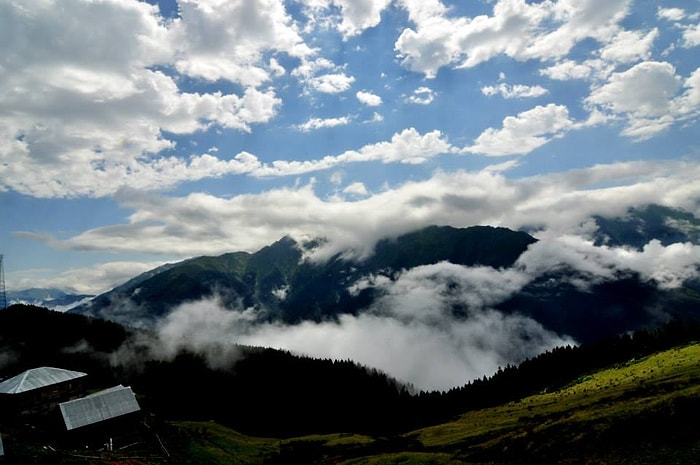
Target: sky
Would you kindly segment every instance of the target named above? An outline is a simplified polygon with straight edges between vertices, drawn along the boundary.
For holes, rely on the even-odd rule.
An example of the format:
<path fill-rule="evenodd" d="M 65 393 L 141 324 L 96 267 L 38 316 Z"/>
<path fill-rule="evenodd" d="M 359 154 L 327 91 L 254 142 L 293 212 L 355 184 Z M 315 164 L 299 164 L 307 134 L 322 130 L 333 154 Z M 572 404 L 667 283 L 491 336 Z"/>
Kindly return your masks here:
<path fill-rule="evenodd" d="M 8 290 L 52 286 L 72 292 L 98 294 L 162 263 L 241 250 L 254 251 L 285 236 L 328 238 L 321 255 L 351 249 L 360 256 L 369 254 L 376 240 L 433 224 L 464 226 L 487 224 L 531 231 L 539 237 L 587 237 L 591 214 L 622 215 L 631 207 L 654 203 L 681 208 L 700 216 L 700 2 L 696 0 L 471 0 L 171 0 L 144 2 L 132 0 L 0 0 L 0 245 Z"/>

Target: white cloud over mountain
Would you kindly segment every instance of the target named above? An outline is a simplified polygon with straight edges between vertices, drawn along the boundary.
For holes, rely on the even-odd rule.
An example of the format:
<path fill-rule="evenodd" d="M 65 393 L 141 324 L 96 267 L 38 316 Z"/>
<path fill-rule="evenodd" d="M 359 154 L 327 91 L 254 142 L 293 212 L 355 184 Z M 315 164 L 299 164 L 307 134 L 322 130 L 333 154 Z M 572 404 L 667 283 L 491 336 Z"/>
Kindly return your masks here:
<path fill-rule="evenodd" d="M 428 224 L 447 224 L 459 227 L 481 224 L 540 230 L 551 235 L 572 234 L 585 236 L 591 232 L 585 221 L 592 215 L 616 216 L 624 214 L 628 207 L 655 203 L 682 208 L 700 215 L 696 201 L 700 193 L 700 166 L 687 162 L 661 163 L 622 163 L 514 180 L 496 172 L 438 172 L 430 180 L 406 183 L 359 200 L 324 199 L 315 192 L 313 185 L 270 190 L 256 195 L 245 194 L 226 199 L 204 194 L 192 194 L 182 197 L 165 197 L 126 190 L 119 195 L 122 206 L 132 211 L 128 223 L 105 226 L 86 231 L 64 240 L 40 238 L 63 248 L 128 252 L 173 253 L 181 256 L 212 255 L 238 250 L 254 251 L 288 234 L 301 239 L 308 237 L 325 237 L 330 240 L 316 252 L 320 258 L 352 248 L 358 256 L 370 254 L 376 240 L 405 233 Z"/>
<path fill-rule="evenodd" d="M 63 264 L 64 253 L 90 251 L 95 261 L 133 263 L 150 253 L 179 257 L 258 248 L 286 234 L 333 237 L 324 254 L 350 246 L 362 254 L 378 238 L 434 223 L 461 226 L 489 224 L 582 234 L 579 222 L 590 213 L 623 213 L 628 206 L 654 202 L 698 212 L 697 128 L 700 106 L 698 11 L 684 4 L 646 5 L 628 0 L 581 0 L 464 2 L 441 0 L 249 0 L 180 0 L 172 2 L 57 0 L 0 1 L 0 204 L 6 212 L 0 238 L 21 260 L 35 254 L 35 262 L 17 266 L 36 270 L 36 261 L 53 253 L 59 282 L 84 278 L 87 288 L 100 288 L 120 265 L 101 275 L 100 263 Z M 38 204 L 55 215 L 28 215 Z M 116 258 L 104 252 L 138 254 L 138 258 Z M 100 212 L 83 210 L 84 205 L 99 205 Z M 95 279 L 76 270 L 95 269 Z"/>

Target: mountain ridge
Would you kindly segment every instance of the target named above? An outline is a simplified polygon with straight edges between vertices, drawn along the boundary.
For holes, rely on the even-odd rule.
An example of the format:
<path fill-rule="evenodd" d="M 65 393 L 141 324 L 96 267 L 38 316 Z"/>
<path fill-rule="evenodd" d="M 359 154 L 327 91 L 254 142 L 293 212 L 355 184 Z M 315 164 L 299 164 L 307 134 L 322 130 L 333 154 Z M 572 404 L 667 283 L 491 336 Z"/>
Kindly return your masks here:
<path fill-rule="evenodd" d="M 197 257 L 158 268 L 135 278 L 73 311 L 79 313 L 110 319 L 129 325 L 154 328 L 158 322 L 181 304 L 215 297 L 224 308 L 232 310 L 255 309 L 256 320 L 291 325 L 306 322 L 336 321 L 343 315 L 359 315 L 371 311 L 387 291 L 387 285 L 425 269 L 437 274 L 440 262 L 489 271 L 486 286 L 507 288 L 510 270 L 521 275 L 527 266 L 519 261 L 539 242 L 524 232 L 489 226 L 462 228 L 435 225 L 376 242 L 372 255 L 356 260 L 348 253 L 338 253 L 325 260 L 314 261 L 309 258 L 321 241 L 301 243 L 287 236 L 255 252 L 233 252 L 214 257 Z M 686 212 L 656 205 L 632 209 L 620 218 L 594 217 L 598 228 L 592 239 L 603 253 L 597 266 L 607 274 L 602 280 L 564 261 L 554 267 L 547 261 L 560 249 L 539 248 L 544 265 L 521 286 L 515 285 L 513 294 L 488 304 L 501 314 L 529 318 L 555 333 L 570 336 L 580 342 L 591 341 L 638 329 L 653 327 L 674 318 L 699 318 L 697 308 L 700 301 L 700 278 L 685 277 L 681 286 L 665 287 L 631 269 L 611 268 L 612 246 L 627 253 L 644 253 L 643 246 L 654 241 L 671 245 L 676 238 L 690 244 L 700 244 L 700 220 Z M 442 281 L 433 273 L 434 286 L 447 286 L 442 292 L 480 293 L 463 282 Z M 452 302 L 454 316 L 469 318 L 471 308 Z M 585 258 L 591 248 L 575 252 Z"/>
<path fill-rule="evenodd" d="M 240 252 L 227 253 L 216 257 L 199 257 L 168 265 L 139 276 L 94 299 L 90 304 L 73 311 L 128 323 L 120 317 L 133 318 L 133 307 L 120 312 L 121 303 L 130 299 L 132 307 L 147 306 L 141 315 L 147 324 L 165 315 L 169 309 L 180 303 L 217 295 L 225 306 L 241 305 L 245 307 L 260 305 L 269 309 L 274 317 L 290 322 L 327 317 L 337 313 L 331 306 L 341 305 L 340 313 L 354 313 L 365 297 L 361 295 L 358 300 L 343 289 L 355 278 L 367 273 L 388 269 L 396 270 L 446 261 L 468 266 L 480 265 L 497 267 L 512 265 L 528 246 L 537 241 L 526 233 L 488 226 L 476 226 L 461 229 L 448 226 L 432 226 L 396 238 L 379 241 L 375 249 L 375 254 L 363 260 L 351 260 L 338 253 L 324 262 L 314 262 L 304 258 L 303 246 L 288 236 L 254 253 Z M 331 295 L 325 291 L 333 287 L 336 292 Z"/>

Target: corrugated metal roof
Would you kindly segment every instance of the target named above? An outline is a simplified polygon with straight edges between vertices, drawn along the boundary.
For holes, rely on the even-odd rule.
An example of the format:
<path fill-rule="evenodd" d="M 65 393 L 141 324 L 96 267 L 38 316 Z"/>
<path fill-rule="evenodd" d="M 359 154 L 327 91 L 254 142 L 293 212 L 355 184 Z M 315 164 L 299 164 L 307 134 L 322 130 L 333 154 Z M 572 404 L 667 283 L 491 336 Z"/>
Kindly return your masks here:
<path fill-rule="evenodd" d="M 119 385 L 90 395 L 79 399 L 61 403 L 59 407 L 67 430 L 71 430 L 128 414 L 139 411 L 140 407 L 131 388 Z"/>
<path fill-rule="evenodd" d="M 28 370 L 14 377 L 0 383 L 0 394 L 17 394 L 41 388 L 55 384 L 87 376 L 85 373 L 50 367 L 42 367 Z"/>

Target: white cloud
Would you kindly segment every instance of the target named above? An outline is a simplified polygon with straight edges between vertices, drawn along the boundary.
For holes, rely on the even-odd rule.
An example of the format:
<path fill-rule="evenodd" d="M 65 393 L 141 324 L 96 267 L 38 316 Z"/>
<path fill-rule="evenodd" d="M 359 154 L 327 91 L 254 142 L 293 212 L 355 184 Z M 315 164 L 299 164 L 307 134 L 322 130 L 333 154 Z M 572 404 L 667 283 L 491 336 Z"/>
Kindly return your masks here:
<path fill-rule="evenodd" d="M 21 273 L 8 273 L 8 287 L 15 289 L 42 288 L 55 288 L 79 294 L 85 294 L 96 295 L 107 291 L 118 285 L 122 284 L 133 277 L 151 270 L 163 264 L 162 262 L 131 262 L 122 261 L 104 263 L 82 268 L 74 268 L 59 272 L 52 270 L 43 270 L 42 275 L 51 274 L 51 277 L 43 278 L 38 278 L 34 272 L 24 277 Z"/>
<path fill-rule="evenodd" d="M 285 75 L 287 71 L 286 70 L 282 65 L 280 65 L 279 61 L 274 58 L 270 58 L 268 67 L 275 77 L 279 77 Z"/>
<path fill-rule="evenodd" d="M 326 58 L 318 57 L 312 60 L 308 59 L 302 59 L 301 63 L 292 71 L 292 75 L 300 79 L 307 79 L 323 71 L 339 69 L 335 64 Z"/>
<path fill-rule="evenodd" d="M 324 93 L 335 94 L 345 92 L 351 87 L 355 80 L 354 76 L 349 76 L 344 73 L 336 73 L 332 74 L 327 74 L 314 77 L 308 81 L 309 85 L 315 90 Z"/>
<path fill-rule="evenodd" d="M 681 96 L 677 95 L 683 83 L 673 66 L 666 62 L 647 61 L 640 63 L 625 71 L 612 74 L 608 81 L 600 87 L 594 88 L 586 101 L 588 105 L 599 108 L 610 113 L 624 116 L 628 123 L 622 134 L 640 140 L 648 138 L 668 128 L 677 120 L 696 113 L 700 105 L 700 101 L 693 97 L 694 81 L 692 76 L 686 80 L 686 85 L 690 90 Z"/>
<path fill-rule="evenodd" d="M 540 70 L 540 74 L 556 80 L 586 79 L 591 75 L 593 71 L 591 67 L 585 64 L 580 64 L 570 60 L 566 60 Z"/>
<path fill-rule="evenodd" d="M 487 96 L 500 95 L 504 98 L 508 99 L 521 98 L 536 98 L 547 94 L 548 90 L 538 85 L 533 86 L 519 85 L 521 84 L 511 85 L 502 83 L 496 86 L 485 86 L 480 89 L 482 93 Z"/>
<path fill-rule="evenodd" d="M 355 94 L 358 100 L 365 105 L 375 107 L 373 106 L 378 106 L 382 104 L 382 100 L 380 96 L 377 95 L 370 92 L 363 91 L 359 91 Z"/>
<path fill-rule="evenodd" d="M 365 186 L 363 182 L 356 182 L 349 185 L 343 189 L 342 193 L 357 196 L 365 196 L 369 195 L 369 193 Z"/>
<path fill-rule="evenodd" d="M 381 122 L 385 119 L 384 118 L 380 113 L 376 112 L 374 112 L 371 118 L 363 122 L 366 123 L 376 123 Z"/>
<path fill-rule="evenodd" d="M 269 51 L 283 52 L 296 57 L 305 57 L 314 53 L 302 40 L 281 0 L 235 0 L 223 2 L 214 0 L 184 0 L 179 3 L 180 19 L 175 21 L 171 29 L 172 41 L 177 48 L 176 68 L 183 74 L 213 81 L 224 79 L 247 86 L 258 86 L 271 79 L 261 58 Z M 272 71 L 278 73 L 279 67 L 273 67 Z"/>
<path fill-rule="evenodd" d="M 381 14 L 388 7 L 392 0 L 300 0 L 307 7 L 305 12 L 309 21 L 306 30 L 308 32 L 314 29 L 336 29 L 341 35 L 344 41 L 361 34 L 367 29 L 377 26 L 381 21 Z"/>
<path fill-rule="evenodd" d="M 297 126 L 298 129 L 303 132 L 307 132 L 323 128 L 342 126 L 349 124 L 350 120 L 349 116 L 342 116 L 344 117 L 322 119 L 318 118 L 311 118 L 306 122 Z"/>
<path fill-rule="evenodd" d="M 409 128 L 393 135 L 391 141 L 385 141 L 367 145 L 357 150 L 351 150 L 335 156 L 327 156 L 319 160 L 297 161 L 278 160 L 255 169 L 251 174 L 258 177 L 273 176 L 285 176 L 306 173 L 330 168 L 349 163 L 380 161 L 384 163 L 393 163 L 420 164 L 435 156 L 454 151 L 451 145 L 445 141 L 442 133 L 436 130 L 422 135 L 413 128 Z"/>
<path fill-rule="evenodd" d="M 72 175 L 76 178 L 63 181 L 60 169 L 50 172 L 32 172 L 33 164 L 8 164 L 0 167 L 0 173 L 5 173 L 13 183 L 9 185 L 16 190 L 47 197 L 64 195 L 68 188 L 72 194 L 108 195 L 113 194 L 124 188 L 148 190 L 171 187 L 181 182 L 239 174 L 261 177 L 298 175 L 354 163 L 377 161 L 388 163 L 420 164 L 438 155 L 455 151 L 440 131 L 432 131 L 421 135 L 412 127 L 392 136 L 391 140 L 366 145 L 357 150 L 350 150 L 337 155 L 329 155 L 317 160 L 298 161 L 292 160 L 277 160 L 264 164 L 253 154 L 242 151 L 227 161 L 210 153 L 191 156 L 188 160 L 175 157 L 161 157 L 145 163 L 135 163 L 127 168 L 119 166 L 109 166 L 96 170 L 92 165 L 82 166 L 81 176 L 76 176 L 76 166 L 64 166 L 67 179 Z M 324 128 L 342 126 L 350 123 L 351 116 L 325 119 L 313 118 L 297 127 L 300 131 L 307 132 Z M 4 154 L 0 147 L 0 160 Z M 44 179 L 46 183 L 36 183 Z M 13 153 L 7 152 L 8 157 Z"/>
<path fill-rule="evenodd" d="M 462 17 L 448 18 L 448 10 L 440 1 L 422 2 L 415 0 L 403 0 L 399 3 L 408 11 L 410 20 L 416 25 L 416 29 L 405 28 L 394 45 L 407 69 L 425 74 L 429 78 L 434 78 L 442 66 L 472 67 L 502 54 L 518 60 L 535 59 L 554 59 L 566 56 L 576 44 L 585 39 L 591 38 L 607 43 L 619 30 L 619 23 L 627 15 L 630 0 L 619 1 L 589 0 L 528 3 L 523 0 L 499 0 L 493 5 L 493 16 L 482 15 L 472 18 Z"/>
<path fill-rule="evenodd" d="M 692 118 L 697 117 L 700 112 L 700 66 L 685 80 L 683 87 L 685 90 L 682 94 L 673 100 L 673 110 L 679 117 L 686 118 Z"/>
<path fill-rule="evenodd" d="M 600 105 L 617 113 L 632 113 L 644 116 L 659 116 L 669 112 L 671 98 L 681 86 L 680 80 L 675 74 L 675 69 L 671 64 L 663 62 L 643 62 L 625 71 L 613 74 L 608 83 L 594 90 L 588 98 L 588 102 Z"/>
<path fill-rule="evenodd" d="M 679 21 L 685 18 L 686 13 L 683 9 L 679 8 L 668 8 L 658 7 L 657 12 L 657 17 L 671 21 Z"/>
<path fill-rule="evenodd" d="M 693 24 L 695 25 L 690 25 L 683 28 L 683 47 L 689 48 L 693 47 L 700 46 L 700 24 Z"/>
<path fill-rule="evenodd" d="M 346 91 L 350 89 L 355 81 L 355 77 L 347 75 L 345 71 L 346 66 L 338 66 L 329 59 L 322 57 L 311 59 L 304 58 L 298 66 L 290 73 L 295 77 L 304 85 L 306 89 L 305 94 L 314 91 L 329 94 L 338 94 Z"/>
<path fill-rule="evenodd" d="M 143 2 L 90 2 L 68 0 L 58 8 L 55 2 L 3 3 L 0 7 L 0 40 L 14 53 L 2 57 L 0 85 L 4 90 L 0 96 L 0 188 L 40 197 L 105 196 L 123 187 L 155 189 L 171 187 L 174 183 L 218 175 L 201 171 L 187 172 L 193 165 L 185 159 L 158 155 L 161 151 L 174 148 L 175 144 L 164 133 L 183 135 L 206 130 L 213 126 L 250 132 L 253 125 L 267 122 L 275 116 L 281 103 L 274 90 L 246 87 L 239 94 L 185 92 L 181 89 L 179 80 L 159 69 L 187 63 L 187 72 L 194 72 L 195 61 L 204 58 L 196 54 L 198 43 L 215 46 L 216 37 L 201 35 L 219 30 L 210 25 L 230 13 L 253 20 L 236 9 L 241 7 L 241 2 L 229 2 L 220 16 L 210 14 L 207 3 L 184 3 L 183 18 L 165 23 L 156 7 Z M 280 50 L 303 57 L 303 52 L 280 43 L 292 36 L 276 20 L 283 20 L 279 2 L 270 2 L 266 18 L 255 16 L 258 25 L 270 26 L 276 31 L 273 43 L 269 30 L 238 29 L 235 39 L 252 47 L 245 59 L 248 66 L 260 50 Z M 188 31 L 187 41 L 174 40 L 184 29 Z M 256 71 L 243 75 L 251 77 L 258 83 Z M 211 78 L 236 78 L 212 73 Z M 219 46 L 227 48 L 224 33 Z M 192 46 L 185 51 L 179 46 Z M 259 34 L 253 39 L 246 35 Z"/>
<path fill-rule="evenodd" d="M 435 99 L 437 97 L 437 93 L 431 89 L 427 87 L 422 86 L 414 90 L 413 94 L 404 98 L 405 102 L 413 104 L 428 105 L 432 103 Z"/>
<path fill-rule="evenodd" d="M 338 29 L 345 38 L 351 37 L 360 34 L 365 30 L 379 24 L 381 19 L 381 13 L 390 4 L 392 0 L 332 0 L 332 3 L 340 7 L 342 12 L 342 22 L 338 25 Z"/>
<path fill-rule="evenodd" d="M 600 56 L 605 60 L 621 63 L 630 63 L 642 60 L 648 60 L 651 56 L 651 50 L 654 40 L 659 36 L 659 28 L 655 28 L 645 34 L 644 31 L 620 31 L 601 51 Z"/>
<path fill-rule="evenodd" d="M 212 255 L 238 250 L 254 251 L 288 234 L 297 237 L 325 237 L 329 239 L 325 249 L 318 249 L 319 257 L 354 248 L 359 255 L 370 253 L 376 240 L 404 233 L 431 224 L 440 224 L 464 227 L 479 224 L 551 231 L 552 235 L 582 234 L 582 224 L 592 215 L 615 216 L 624 214 L 629 207 L 653 203 L 684 208 L 700 216 L 697 201 L 700 197 L 700 167 L 694 162 L 652 163 L 636 162 L 599 165 L 585 169 L 521 179 L 509 179 L 497 172 L 487 171 L 472 173 L 460 171 L 449 173 L 438 172 L 429 180 L 408 182 L 372 195 L 359 201 L 325 200 L 314 192 L 312 185 L 274 189 L 260 193 L 221 198 L 204 194 L 192 194 L 182 197 L 162 197 L 135 191 L 123 191 L 119 197 L 122 207 L 133 211 L 128 222 L 89 230 L 65 240 L 37 239 L 51 242 L 52 246 L 83 250 L 101 250 L 175 254 L 183 256 Z M 367 150 L 378 154 L 385 152 L 379 146 Z M 399 152 L 399 144 L 386 148 Z"/>
<path fill-rule="evenodd" d="M 666 288 L 676 287 L 687 278 L 697 276 L 700 248 L 691 244 L 674 244 L 665 248 L 653 240 L 642 251 L 594 246 L 592 242 L 576 236 L 560 236 L 542 240 L 532 245 L 520 258 L 514 268 L 498 270 L 490 267 L 467 267 L 446 262 L 416 267 L 393 276 L 365 276 L 351 286 L 358 289 L 373 287 L 379 296 L 373 305 L 356 315 L 341 315 L 336 322 L 305 322 L 295 325 L 276 323 L 258 323 L 253 309 L 225 310 L 214 299 L 181 305 L 160 323 L 158 333 L 163 342 L 205 351 L 213 343 L 240 343 L 248 345 L 269 346 L 320 358 L 347 359 L 382 370 L 421 389 L 447 389 L 495 372 L 499 366 L 515 363 L 554 347 L 574 343 L 570 338 L 559 336 L 545 329 L 532 319 L 517 315 L 506 315 L 491 309 L 519 291 L 534 278 L 565 265 L 581 273 L 587 284 L 612 279 L 621 271 L 634 271 Z M 460 317 L 454 313 L 454 308 L 460 308 Z M 210 353 L 210 358 L 221 356 Z"/>
<path fill-rule="evenodd" d="M 579 236 L 564 235 L 556 238 L 547 238 L 531 246 L 518 260 L 517 266 L 522 268 L 528 274 L 535 276 L 566 266 L 585 275 L 586 279 L 581 284 L 586 285 L 615 279 L 620 272 L 636 272 L 644 279 L 656 283 L 660 288 L 669 289 L 680 287 L 684 281 L 698 275 L 700 259 L 700 246 L 689 243 L 675 243 L 665 247 L 657 240 L 653 240 L 644 246 L 642 251 L 621 247 L 595 246 L 592 241 Z"/>
<path fill-rule="evenodd" d="M 476 139 L 474 145 L 464 148 L 462 151 L 490 156 L 502 156 L 527 154 L 548 142 L 554 138 L 573 128 L 574 124 L 569 118 L 568 109 L 561 105 L 550 104 L 546 106 L 538 106 L 530 110 L 521 113 L 514 117 L 510 116 L 505 118 L 501 129 L 488 128 Z"/>
<path fill-rule="evenodd" d="M 510 273 L 484 269 L 470 269 L 447 264 L 440 264 L 403 274 L 394 282 L 385 282 L 385 297 L 372 309 L 357 316 L 341 315 L 337 322 L 305 322 L 292 326 L 270 323 L 257 323 L 252 309 L 225 310 L 214 299 L 178 306 L 158 326 L 159 340 L 166 353 L 173 354 L 178 347 L 187 347 L 205 352 L 212 365 L 221 364 L 222 355 L 208 349 L 217 343 L 233 343 L 280 348 L 309 356 L 342 360 L 351 359 L 361 364 L 379 369 L 422 390 L 447 389 L 462 385 L 469 380 L 494 373 L 498 367 L 513 364 L 559 345 L 572 344 L 572 339 L 553 334 L 531 319 L 515 315 L 508 316 L 482 307 L 480 300 L 465 319 L 451 315 L 450 306 L 461 297 L 469 297 L 469 290 L 478 290 L 481 296 L 489 300 L 488 293 L 503 294 L 507 292 L 494 278 L 505 277 Z"/>

